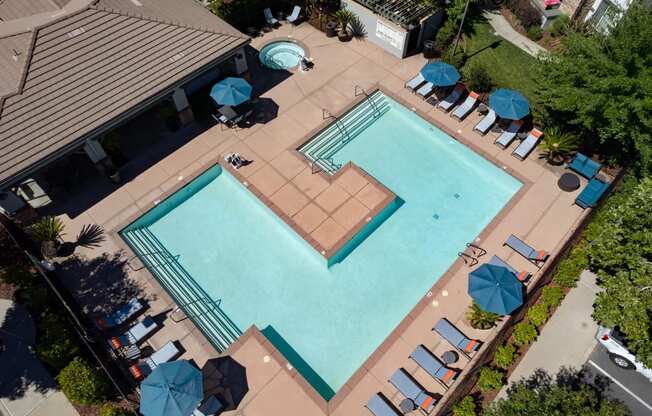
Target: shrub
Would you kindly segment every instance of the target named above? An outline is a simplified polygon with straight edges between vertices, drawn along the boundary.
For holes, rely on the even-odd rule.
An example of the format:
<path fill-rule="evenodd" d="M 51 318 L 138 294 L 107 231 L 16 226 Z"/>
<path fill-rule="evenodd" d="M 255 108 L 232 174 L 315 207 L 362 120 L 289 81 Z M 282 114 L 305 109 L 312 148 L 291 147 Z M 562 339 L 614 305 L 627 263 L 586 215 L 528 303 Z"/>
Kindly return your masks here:
<path fill-rule="evenodd" d="M 583 243 L 579 243 L 581 244 L 573 248 L 568 256 L 560 262 L 553 277 L 553 281 L 559 285 L 568 288 L 575 287 L 580 275 L 583 270 L 588 268 L 589 264 L 589 260 Z"/>
<path fill-rule="evenodd" d="M 553 162 L 557 159 L 561 159 L 559 163 L 560 163 L 573 152 L 578 149 L 578 141 L 577 137 L 567 132 L 566 133 L 555 127 L 546 129 L 545 135 L 541 145 L 544 155 L 549 162 Z"/>
<path fill-rule="evenodd" d="M 65 227 L 63 223 L 59 218 L 51 216 L 46 216 L 39 220 L 30 227 L 30 232 L 35 239 L 39 241 L 55 241 L 64 235 L 64 229 Z"/>
<path fill-rule="evenodd" d="M 549 308 L 553 308 L 559 306 L 565 295 L 565 294 L 562 288 L 558 286 L 548 286 L 543 289 L 542 294 L 542 299 L 541 297 L 542 302 L 548 306 Z"/>
<path fill-rule="evenodd" d="M 494 326 L 501 315 L 491 312 L 487 312 L 483 310 L 474 302 L 467 313 L 467 318 L 472 327 L 478 329 L 488 329 Z"/>
<path fill-rule="evenodd" d="M 545 323 L 548 317 L 548 306 L 544 303 L 540 302 L 533 306 L 527 311 L 527 315 L 529 320 L 534 326 L 539 327 Z"/>
<path fill-rule="evenodd" d="M 478 380 L 478 388 L 483 392 L 487 392 L 501 388 L 504 384 L 504 374 L 500 370 L 489 367 L 483 367 L 480 372 Z"/>
<path fill-rule="evenodd" d="M 570 24 L 570 18 L 566 15 L 562 14 L 554 20 L 550 28 L 550 32 L 552 36 L 557 37 L 562 36 L 566 34 L 569 28 Z"/>
<path fill-rule="evenodd" d="M 544 33 L 542 28 L 538 26 L 531 26 L 527 31 L 527 37 L 532 40 L 534 41 L 538 41 L 543 37 L 543 33 Z"/>
<path fill-rule="evenodd" d="M 133 412 L 128 409 L 109 403 L 103 405 L 99 412 L 99 416 L 133 416 Z"/>
<path fill-rule="evenodd" d="M 67 323 L 63 318 L 51 312 L 45 312 L 40 319 L 38 323 L 36 350 L 38 357 L 47 364 L 57 370 L 64 368 L 79 351 L 78 344 Z"/>
<path fill-rule="evenodd" d="M 38 313 L 45 308 L 48 300 L 48 295 L 47 290 L 42 282 L 40 277 L 35 276 L 24 267 L 13 265 L 0 272 L 0 281 L 15 285 L 19 288 L 18 296 L 21 303 L 26 304 L 32 312 Z"/>
<path fill-rule="evenodd" d="M 457 32 L 457 25 L 451 20 L 447 20 L 442 27 L 440 27 L 435 38 L 435 43 L 438 48 L 443 51 L 448 47 L 452 39 L 456 36 Z"/>
<path fill-rule="evenodd" d="M 506 344 L 498 347 L 495 353 L 494 360 L 496 364 L 499 368 L 506 369 L 511 365 L 516 357 L 516 347 L 511 344 Z"/>
<path fill-rule="evenodd" d="M 531 4 L 529 0 L 507 0 L 506 5 L 508 9 L 512 11 L 526 29 L 530 29 L 532 27 L 541 25 L 541 16 L 538 10 Z"/>
<path fill-rule="evenodd" d="M 100 402 L 105 398 L 107 390 L 107 384 L 103 377 L 92 367 L 80 357 L 76 357 L 62 370 L 56 378 L 64 394 L 73 402 L 79 404 L 96 404 Z"/>
<path fill-rule="evenodd" d="M 477 406 L 473 397 L 471 396 L 466 396 L 459 401 L 453 406 L 452 410 L 453 416 L 477 416 L 476 408 Z"/>
<path fill-rule="evenodd" d="M 513 335 L 514 342 L 517 346 L 521 346 L 531 344 L 536 338 L 538 334 L 535 326 L 531 322 L 527 321 L 523 321 L 516 325 L 512 337 Z"/>
<path fill-rule="evenodd" d="M 468 82 L 469 89 L 478 93 L 484 93 L 489 92 L 492 88 L 493 83 L 488 71 L 484 65 L 477 63 L 475 63 L 470 65 L 465 75 Z"/>

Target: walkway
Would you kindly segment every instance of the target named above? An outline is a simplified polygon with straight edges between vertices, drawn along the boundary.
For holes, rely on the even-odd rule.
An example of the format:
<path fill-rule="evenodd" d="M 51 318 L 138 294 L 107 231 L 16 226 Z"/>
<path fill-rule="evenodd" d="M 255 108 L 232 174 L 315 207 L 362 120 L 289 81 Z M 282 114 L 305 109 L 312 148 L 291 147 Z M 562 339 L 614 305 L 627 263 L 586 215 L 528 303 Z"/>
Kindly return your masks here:
<path fill-rule="evenodd" d="M 581 276 L 577 287 L 571 290 L 553 316 L 545 326 L 538 339 L 527 352 L 525 356 L 508 380 L 508 385 L 532 374 L 538 369 L 542 369 L 555 375 L 562 366 L 580 368 L 591 353 L 596 344 L 595 335 L 597 331 L 597 325 L 591 317 L 594 300 L 599 289 L 595 283 L 596 275 L 588 271 L 584 271 Z M 503 397 L 507 390 L 505 386 L 497 397 Z"/>
<path fill-rule="evenodd" d="M 486 10 L 483 14 L 495 31 L 495 34 L 502 37 L 527 53 L 535 57 L 541 52 L 546 52 L 546 49 L 536 43 L 525 36 L 516 31 L 502 15 L 498 10 Z"/>
<path fill-rule="evenodd" d="M 32 320 L 25 308 L 8 300 L 0 299 L 0 336 L 6 349 L 0 353 L 0 415 L 5 416 L 80 416 L 62 392 L 57 389 L 54 380 L 34 354 L 33 349 L 35 338 L 35 328 Z"/>

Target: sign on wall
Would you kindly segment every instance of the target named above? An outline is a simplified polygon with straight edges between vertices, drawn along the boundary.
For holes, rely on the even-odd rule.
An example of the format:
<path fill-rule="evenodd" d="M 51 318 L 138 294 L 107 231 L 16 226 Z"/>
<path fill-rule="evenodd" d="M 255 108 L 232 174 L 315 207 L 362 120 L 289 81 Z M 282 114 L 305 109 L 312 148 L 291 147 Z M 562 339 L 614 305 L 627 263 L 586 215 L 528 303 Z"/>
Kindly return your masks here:
<path fill-rule="evenodd" d="M 405 38 L 405 33 L 397 31 L 397 30 L 387 25 L 380 20 L 377 20 L 376 32 L 376 36 L 380 39 L 388 43 L 393 47 L 402 51 Z"/>

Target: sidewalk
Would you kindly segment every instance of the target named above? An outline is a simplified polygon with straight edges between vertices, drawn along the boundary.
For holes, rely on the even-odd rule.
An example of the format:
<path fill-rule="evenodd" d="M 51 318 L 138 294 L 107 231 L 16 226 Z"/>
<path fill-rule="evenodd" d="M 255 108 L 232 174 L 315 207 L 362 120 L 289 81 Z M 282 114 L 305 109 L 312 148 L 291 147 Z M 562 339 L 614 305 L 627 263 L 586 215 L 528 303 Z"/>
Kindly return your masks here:
<path fill-rule="evenodd" d="M 595 335 L 597 331 L 597 325 L 591 317 L 594 301 L 599 289 L 595 283 L 596 276 L 588 271 L 584 271 L 576 288 L 571 290 L 555 313 L 545 326 L 537 340 L 528 351 L 508 380 L 508 384 L 500 392 L 497 398 L 504 397 L 508 386 L 512 383 L 533 374 L 535 370 L 542 369 L 552 374 L 556 374 L 560 368 L 565 366 L 579 368 L 585 363 L 596 344 Z"/>
<path fill-rule="evenodd" d="M 33 347 L 35 339 L 35 329 L 32 319 L 25 308 L 8 300 L 0 299 L 0 338 L 4 344 L 5 348 L 0 354 L 0 416 L 80 416 L 62 392 L 56 388 L 56 383 L 33 352 Z"/>
<path fill-rule="evenodd" d="M 527 53 L 535 57 L 542 52 L 546 52 L 546 49 L 542 47 L 535 42 L 524 36 L 511 27 L 508 21 L 501 15 L 499 11 L 487 10 L 483 12 L 483 14 L 495 31 L 495 34 L 502 37 Z"/>

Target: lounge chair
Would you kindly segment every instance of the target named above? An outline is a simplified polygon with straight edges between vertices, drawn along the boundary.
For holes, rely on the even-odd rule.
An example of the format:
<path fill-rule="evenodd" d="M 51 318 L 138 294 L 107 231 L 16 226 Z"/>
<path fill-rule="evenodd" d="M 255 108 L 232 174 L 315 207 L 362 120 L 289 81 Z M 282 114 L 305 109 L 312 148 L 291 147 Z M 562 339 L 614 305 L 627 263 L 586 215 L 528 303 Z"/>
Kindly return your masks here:
<path fill-rule="evenodd" d="M 432 353 L 423 345 L 419 345 L 410 355 L 410 358 L 416 362 L 419 366 L 436 380 L 447 390 L 449 386 L 459 375 L 459 370 L 448 368 Z"/>
<path fill-rule="evenodd" d="M 412 400 L 415 404 L 417 406 L 427 413 L 431 412 L 437 402 L 430 394 L 403 369 L 401 368 L 396 371 L 392 376 L 389 381 L 404 396 Z"/>
<path fill-rule="evenodd" d="M 301 6 L 295 5 L 291 14 L 287 17 L 287 21 L 293 24 L 297 24 L 300 14 L 301 10 Z"/>
<path fill-rule="evenodd" d="M 466 337 L 461 331 L 445 318 L 441 318 L 432 329 L 438 333 L 459 351 L 467 357 L 473 352 L 477 351 L 481 345 L 480 341 Z"/>
<path fill-rule="evenodd" d="M 511 154 L 521 160 L 525 160 L 529 154 L 538 144 L 543 134 L 540 130 L 534 128 L 528 135 L 517 147 Z"/>
<path fill-rule="evenodd" d="M 592 179 L 599 171 L 601 168 L 601 164 L 580 153 L 577 153 L 574 158 L 568 166 L 572 170 L 583 176 L 588 179 Z"/>
<path fill-rule="evenodd" d="M 458 120 L 463 120 L 471 111 L 477 102 L 479 95 L 473 91 L 469 93 L 469 94 L 465 101 L 452 112 L 451 116 L 460 119 Z"/>
<path fill-rule="evenodd" d="M 610 185 L 610 183 L 601 180 L 597 178 L 592 178 L 587 185 L 578 196 L 575 201 L 577 205 L 584 209 L 595 206 L 605 192 L 606 192 Z"/>
<path fill-rule="evenodd" d="M 113 349 L 118 349 L 127 346 L 137 344 L 157 328 L 157 324 L 151 317 L 147 316 L 140 322 L 132 327 L 120 336 L 113 337 L 108 341 Z"/>
<path fill-rule="evenodd" d="M 131 373 L 136 380 L 141 380 L 154 370 L 159 365 L 170 361 L 180 353 L 175 344 L 171 340 L 162 347 L 140 363 L 132 366 L 129 369 Z"/>
<path fill-rule="evenodd" d="M 96 324 L 101 329 L 106 329 L 115 327 L 126 322 L 144 308 L 143 305 L 138 298 L 131 298 L 128 303 L 107 317 L 96 318 Z"/>
<path fill-rule="evenodd" d="M 430 82 L 427 82 L 417 90 L 415 92 L 423 98 L 424 98 L 429 95 L 433 92 L 435 88 L 434 84 Z"/>
<path fill-rule="evenodd" d="M 516 137 L 518 132 L 522 126 L 522 122 L 520 120 L 516 120 L 511 122 L 507 129 L 493 142 L 503 149 L 507 148 L 512 142 Z"/>
<path fill-rule="evenodd" d="M 265 7 L 264 12 L 265 19 L 268 25 L 273 26 L 273 27 L 279 24 L 279 21 L 275 18 L 273 16 L 270 8 L 266 8 Z"/>
<path fill-rule="evenodd" d="M 215 395 L 211 395 L 202 402 L 198 408 L 194 410 L 192 416 L 215 416 L 223 410 L 225 406 Z"/>
<path fill-rule="evenodd" d="M 451 93 L 437 104 L 437 108 L 441 108 L 445 111 L 449 111 L 457 102 L 460 98 L 465 89 L 465 87 L 461 84 L 457 84 Z"/>
<path fill-rule="evenodd" d="M 485 135 L 497 120 L 497 116 L 494 110 L 490 109 L 489 108 L 489 112 L 482 119 L 473 129 L 479 132 L 483 135 Z"/>
<path fill-rule="evenodd" d="M 489 264 L 490 264 L 508 269 L 510 272 L 516 276 L 518 280 L 525 284 L 531 277 L 531 273 L 527 271 L 523 271 L 519 272 L 499 257 L 495 255 L 490 259 Z"/>
<path fill-rule="evenodd" d="M 506 245 L 531 262 L 539 268 L 541 268 L 541 266 L 549 257 L 549 253 L 543 250 L 536 250 L 527 244 L 517 237 L 512 234 L 507 239 L 503 245 Z"/>
<path fill-rule="evenodd" d="M 402 413 L 397 410 L 382 393 L 376 393 L 367 403 L 365 406 L 373 415 L 378 416 L 402 416 Z"/>
<path fill-rule="evenodd" d="M 417 88 L 418 87 L 425 82 L 425 79 L 421 73 L 418 73 L 414 78 L 405 83 L 405 88 L 408 88 L 414 92 Z"/>

